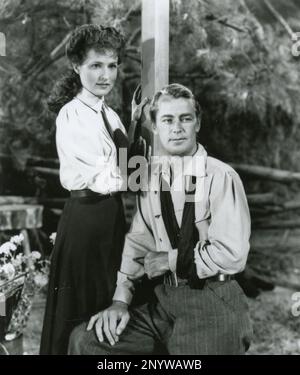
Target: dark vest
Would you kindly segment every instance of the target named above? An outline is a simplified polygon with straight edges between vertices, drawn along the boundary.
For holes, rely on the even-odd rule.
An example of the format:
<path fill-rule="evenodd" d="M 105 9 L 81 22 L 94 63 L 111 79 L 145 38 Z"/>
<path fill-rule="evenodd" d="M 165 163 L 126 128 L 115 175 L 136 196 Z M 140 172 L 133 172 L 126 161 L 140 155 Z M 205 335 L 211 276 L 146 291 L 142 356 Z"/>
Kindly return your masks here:
<path fill-rule="evenodd" d="M 182 279 L 187 279 L 189 286 L 193 289 L 199 289 L 203 287 L 205 281 L 198 278 L 194 261 L 194 249 L 199 239 L 199 234 L 195 224 L 195 208 L 194 197 L 195 193 L 196 177 L 192 176 L 191 183 L 192 187 L 188 187 L 186 191 L 186 197 L 193 198 L 185 201 L 182 218 L 181 228 L 179 228 L 175 213 L 169 186 L 162 177 L 161 182 L 160 197 L 162 217 L 171 245 L 173 249 L 178 249 L 176 272 L 177 276 Z"/>

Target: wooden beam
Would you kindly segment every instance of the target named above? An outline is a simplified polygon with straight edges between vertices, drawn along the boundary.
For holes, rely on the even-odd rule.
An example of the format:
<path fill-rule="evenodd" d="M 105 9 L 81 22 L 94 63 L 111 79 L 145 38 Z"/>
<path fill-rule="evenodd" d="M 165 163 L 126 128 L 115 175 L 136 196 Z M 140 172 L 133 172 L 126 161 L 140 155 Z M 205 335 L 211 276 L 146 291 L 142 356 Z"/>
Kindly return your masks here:
<path fill-rule="evenodd" d="M 291 220 L 285 220 L 283 219 L 279 220 L 275 220 L 266 219 L 262 220 L 252 221 L 252 229 L 280 229 L 278 230 L 285 229 L 295 229 L 300 228 L 300 221 L 299 219 Z"/>
<path fill-rule="evenodd" d="M 269 193 L 251 194 L 247 194 L 247 198 L 248 202 L 249 205 L 258 206 L 264 205 L 267 204 L 274 204 L 276 200 L 275 197 L 274 193 L 270 192 Z"/>
<path fill-rule="evenodd" d="M 30 170 L 43 174 L 57 176 L 59 176 L 59 169 L 55 168 L 50 168 L 35 166 L 37 167 L 33 166 L 35 167 L 29 167 L 26 169 Z"/>
<path fill-rule="evenodd" d="M 300 182 L 300 172 L 296 172 L 285 170 L 276 169 L 257 165 L 237 164 L 233 163 L 229 163 L 237 172 L 243 175 L 265 180 L 276 181 L 284 183 L 296 182 Z"/>
<path fill-rule="evenodd" d="M 142 91 L 143 97 L 152 97 L 154 93 L 170 82 L 169 81 L 169 0 L 142 0 Z M 154 137 L 152 131 L 149 119 L 143 126 L 142 134 L 145 138 L 147 142 L 152 142 L 152 153 L 156 155 L 159 153 L 159 144 L 157 136 Z"/>

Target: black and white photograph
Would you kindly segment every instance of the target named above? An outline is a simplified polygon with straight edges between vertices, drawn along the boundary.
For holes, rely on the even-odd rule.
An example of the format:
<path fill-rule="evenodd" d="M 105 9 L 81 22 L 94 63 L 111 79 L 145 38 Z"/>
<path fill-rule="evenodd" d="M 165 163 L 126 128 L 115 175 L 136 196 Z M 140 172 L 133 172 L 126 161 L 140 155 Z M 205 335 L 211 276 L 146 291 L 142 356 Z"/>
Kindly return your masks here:
<path fill-rule="evenodd" d="M 142 359 L 140 369 L 171 369 L 199 370 L 205 367 L 205 356 L 242 356 L 248 360 L 258 355 L 300 355 L 300 0 L 0 0 L 0 354 L 4 356 L 97 356 L 97 370 L 133 371 L 133 355 Z M 174 362 L 167 359 L 190 355 L 194 360 L 186 363 L 183 357 Z M 148 362 L 148 356 L 166 358 L 166 362 L 155 360 Z M 114 358 L 130 356 L 117 366 Z"/>

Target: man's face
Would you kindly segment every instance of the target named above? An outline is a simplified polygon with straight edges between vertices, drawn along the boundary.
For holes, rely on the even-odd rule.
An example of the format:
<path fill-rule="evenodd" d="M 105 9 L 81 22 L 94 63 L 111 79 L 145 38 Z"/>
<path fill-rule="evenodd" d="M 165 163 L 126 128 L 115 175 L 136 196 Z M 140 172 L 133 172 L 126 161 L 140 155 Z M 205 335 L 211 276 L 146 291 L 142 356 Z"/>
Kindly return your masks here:
<path fill-rule="evenodd" d="M 183 156 L 193 155 L 197 148 L 196 141 L 196 135 L 200 128 L 200 123 L 196 116 L 195 108 L 191 99 L 181 98 L 174 98 L 168 95 L 163 95 L 158 102 L 158 110 L 156 114 L 156 122 L 154 125 L 154 131 L 158 134 L 162 148 L 164 155 L 176 156 L 174 155 Z"/>
<path fill-rule="evenodd" d="M 99 97 L 102 97 L 108 94 L 112 89 L 115 83 L 117 77 L 118 65 L 118 59 L 117 55 L 115 51 L 107 50 L 109 51 L 98 52 L 93 49 L 90 49 L 84 61 L 81 65 L 75 65 L 74 68 L 76 72 L 80 75 L 81 82 L 84 89 L 90 93 Z"/>

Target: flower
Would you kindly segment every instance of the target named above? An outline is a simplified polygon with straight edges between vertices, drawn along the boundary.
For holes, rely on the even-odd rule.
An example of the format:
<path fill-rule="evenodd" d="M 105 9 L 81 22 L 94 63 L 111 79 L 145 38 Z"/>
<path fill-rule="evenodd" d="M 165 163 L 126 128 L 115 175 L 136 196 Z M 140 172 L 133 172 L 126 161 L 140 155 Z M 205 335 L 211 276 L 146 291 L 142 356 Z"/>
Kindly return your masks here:
<path fill-rule="evenodd" d="M 12 280 L 14 278 L 16 271 L 14 266 L 10 263 L 5 263 L 1 268 L 1 270 L 4 275 L 8 280 Z"/>
<path fill-rule="evenodd" d="M 40 252 L 34 251 L 32 252 L 31 253 L 31 257 L 35 259 L 40 259 L 41 257 L 41 256 Z"/>
<path fill-rule="evenodd" d="M 15 268 L 16 267 L 20 267 L 22 264 L 23 259 L 23 255 L 22 254 L 18 254 L 18 255 L 11 260 L 11 261 Z"/>
<path fill-rule="evenodd" d="M 19 235 L 13 236 L 10 240 L 10 242 L 16 244 L 16 245 L 20 245 L 24 239 L 24 235 L 22 233 Z"/>
<path fill-rule="evenodd" d="M 4 244 L 0 246 L 0 254 L 2 254 L 9 255 L 11 252 L 16 250 L 17 248 L 17 247 L 14 243 L 10 242 L 8 242 L 4 243 Z"/>
<path fill-rule="evenodd" d="M 55 243 L 57 233 L 55 232 L 53 232 L 49 237 L 51 243 L 54 245 Z"/>
<path fill-rule="evenodd" d="M 35 284 L 41 287 L 45 287 L 43 286 L 47 285 L 48 281 L 48 277 L 47 275 L 39 274 L 37 275 L 35 275 L 34 280 Z"/>
<path fill-rule="evenodd" d="M 24 254 L 21 248 L 21 244 L 25 237 L 21 234 L 19 235 L 13 236 L 10 240 L 0 246 L 0 293 L 2 290 L 1 286 L 12 279 L 21 275 L 30 272 L 35 275 L 40 273 L 44 273 L 45 269 L 45 265 L 43 260 L 41 258 L 41 254 L 37 251 L 33 251 L 29 254 Z"/>
<path fill-rule="evenodd" d="M 9 325 L 5 329 L 5 339 L 8 340 L 12 337 L 16 337 L 21 334 L 28 320 L 32 304 L 33 298 L 37 290 L 45 286 L 48 282 L 49 264 L 50 262 L 42 258 L 41 254 L 37 251 L 33 251 L 29 254 L 24 254 L 21 247 L 24 236 L 21 234 L 12 237 L 10 240 L 0 246 L 0 295 L 4 296 L 4 302 L 10 300 L 9 304 L 11 316 L 5 318 Z M 4 316 L 7 311 L 5 307 Z M 0 341 L 4 338 L 1 336 Z"/>

